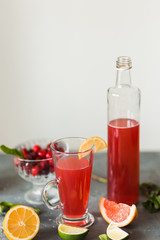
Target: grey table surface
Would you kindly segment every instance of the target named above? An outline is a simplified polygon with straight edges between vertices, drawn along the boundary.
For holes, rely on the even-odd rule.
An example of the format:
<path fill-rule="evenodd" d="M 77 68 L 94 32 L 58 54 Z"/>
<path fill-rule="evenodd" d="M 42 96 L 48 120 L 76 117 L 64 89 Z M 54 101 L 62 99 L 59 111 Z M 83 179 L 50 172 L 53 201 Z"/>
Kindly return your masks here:
<path fill-rule="evenodd" d="M 24 193 L 31 188 L 31 184 L 26 182 L 18 176 L 13 167 L 11 157 L 6 155 L 1 154 L 0 157 L 0 201 L 11 201 L 9 202 L 24 204 L 30 206 L 24 199 Z M 138 239 L 139 240 L 147 240 L 152 239 L 156 240 L 160 239 L 160 212 L 152 214 L 145 210 L 141 204 L 145 197 L 141 195 L 138 204 L 137 202 L 138 213 L 139 215 L 137 219 L 129 225 L 124 228 L 130 235 L 130 240 Z M 92 239 L 92 240 L 97 239 L 99 235 L 105 233 L 106 229 L 108 225 L 101 216 L 99 209 L 99 200 L 101 196 L 106 197 L 106 191 L 107 187 L 106 184 L 98 182 L 92 179 L 90 192 L 89 207 L 89 211 L 94 215 L 95 219 L 95 223 L 89 228 L 89 232 L 85 239 L 87 240 Z M 140 183 L 149 181 L 160 185 L 160 152 L 142 152 L 140 155 Z M 53 211 L 49 210 L 44 205 L 34 206 L 31 207 L 38 207 L 42 211 L 40 215 L 41 224 L 39 232 L 35 238 L 35 240 L 47 240 L 60 239 L 57 231 L 57 227 L 55 219 L 60 212 L 59 210 Z M 95 154 L 93 170 L 93 173 L 106 178 L 107 158 L 106 153 L 102 152 Z M 0 236 L 0 240 L 7 239 Z"/>

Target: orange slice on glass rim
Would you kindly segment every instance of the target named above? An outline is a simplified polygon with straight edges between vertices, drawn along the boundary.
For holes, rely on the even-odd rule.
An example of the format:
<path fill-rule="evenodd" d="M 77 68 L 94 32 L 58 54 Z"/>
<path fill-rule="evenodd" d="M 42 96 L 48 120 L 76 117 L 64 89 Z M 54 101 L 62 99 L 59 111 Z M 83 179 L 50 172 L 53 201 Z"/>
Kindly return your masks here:
<path fill-rule="evenodd" d="M 94 136 L 96 137 L 92 137 L 88 138 L 82 142 L 82 143 L 79 148 L 79 158 L 81 158 L 87 155 L 88 153 L 89 152 L 85 152 L 90 149 L 91 149 L 94 144 L 94 152 L 97 152 L 104 149 L 108 147 L 108 146 L 105 140 L 100 137 Z"/>
<path fill-rule="evenodd" d="M 30 240 L 34 238 L 38 232 L 39 231 L 40 221 L 39 217 L 32 208 L 25 206 L 19 205 L 10 209 L 5 216 L 3 223 L 3 230 L 5 234 L 9 240 Z"/>
<path fill-rule="evenodd" d="M 103 197 L 100 198 L 99 207 L 100 211 L 102 216 L 106 222 L 111 223 L 119 227 L 123 227 L 129 224 L 138 217 L 138 213 L 137 208 L 134 204 L 131 206 L 121 203 L 118 204 L 112 201 L 110 201 L 106 199 Z"/>

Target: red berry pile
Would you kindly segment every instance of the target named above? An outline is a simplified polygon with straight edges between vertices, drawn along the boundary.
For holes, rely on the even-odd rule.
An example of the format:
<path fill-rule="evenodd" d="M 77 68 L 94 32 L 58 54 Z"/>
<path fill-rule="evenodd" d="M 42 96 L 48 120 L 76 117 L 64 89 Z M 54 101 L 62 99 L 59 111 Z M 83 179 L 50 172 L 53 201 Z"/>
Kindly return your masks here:
<path fill-rule="evenodd" d="M 47 148 L 42 148 L 38 145 L 34 145 L 33 148 L 28 150 L 29 149 L 24 148 L 20 151 L 22 151 L 24 155 L 24 159 L 29 160 L 33 160 L 33 162 L 31 161 L 20 161 L 20 164 L 19 162 L 22 171 L 24 171 L 25 170 L 28 175 L 31 174 L 34 176 L 41 175 L 47 175 L 51 172 L 52 174 L 54 171 L 54 164 L 52 158 L 51 150 L 50 147 L 50 143 L 45 147 Z"/>

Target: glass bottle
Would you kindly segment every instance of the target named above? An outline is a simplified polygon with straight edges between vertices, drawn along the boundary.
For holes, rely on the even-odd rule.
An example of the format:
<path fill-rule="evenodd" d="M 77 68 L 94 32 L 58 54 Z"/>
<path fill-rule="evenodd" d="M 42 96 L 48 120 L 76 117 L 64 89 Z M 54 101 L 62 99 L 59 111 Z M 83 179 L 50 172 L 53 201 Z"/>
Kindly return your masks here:
<path fill-rule="evenodd" d="M 139 138 L 140 104 L 140 91 L 138 88 L 131 86 L 131 73 L 132 63 L 130 57 L 122 56 L 117 58 L 116 66 L 117 72 L 116 83 L 115 87 L 109 88 L 107 93 L 108 113 L 108 144 L 107 179 L 108 177 L 107 191 L 108 199 L 120 203 L 132 204 L 137 202 L 139 198 Z"/>

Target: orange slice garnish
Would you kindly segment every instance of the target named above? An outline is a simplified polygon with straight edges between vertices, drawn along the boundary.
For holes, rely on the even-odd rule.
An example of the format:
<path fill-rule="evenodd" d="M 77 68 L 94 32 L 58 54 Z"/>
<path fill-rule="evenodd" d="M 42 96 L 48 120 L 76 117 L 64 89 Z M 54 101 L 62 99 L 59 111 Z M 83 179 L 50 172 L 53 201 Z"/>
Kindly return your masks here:
<path fill-rule="evenodd" d="M 88 153 L 86 151 L 92 148 L 93 144 L 94 146 L 94 152 L 97 152 L 104 149 L 108 147 L 107 142 L 106 144 L 105 140 L 100 137 L 94 136 L 96 137 L 92 137 L 88 138 L 82 142 L 82 143 L 79 148 L 79 158 L 81 158 L 87 155 Z"/>

